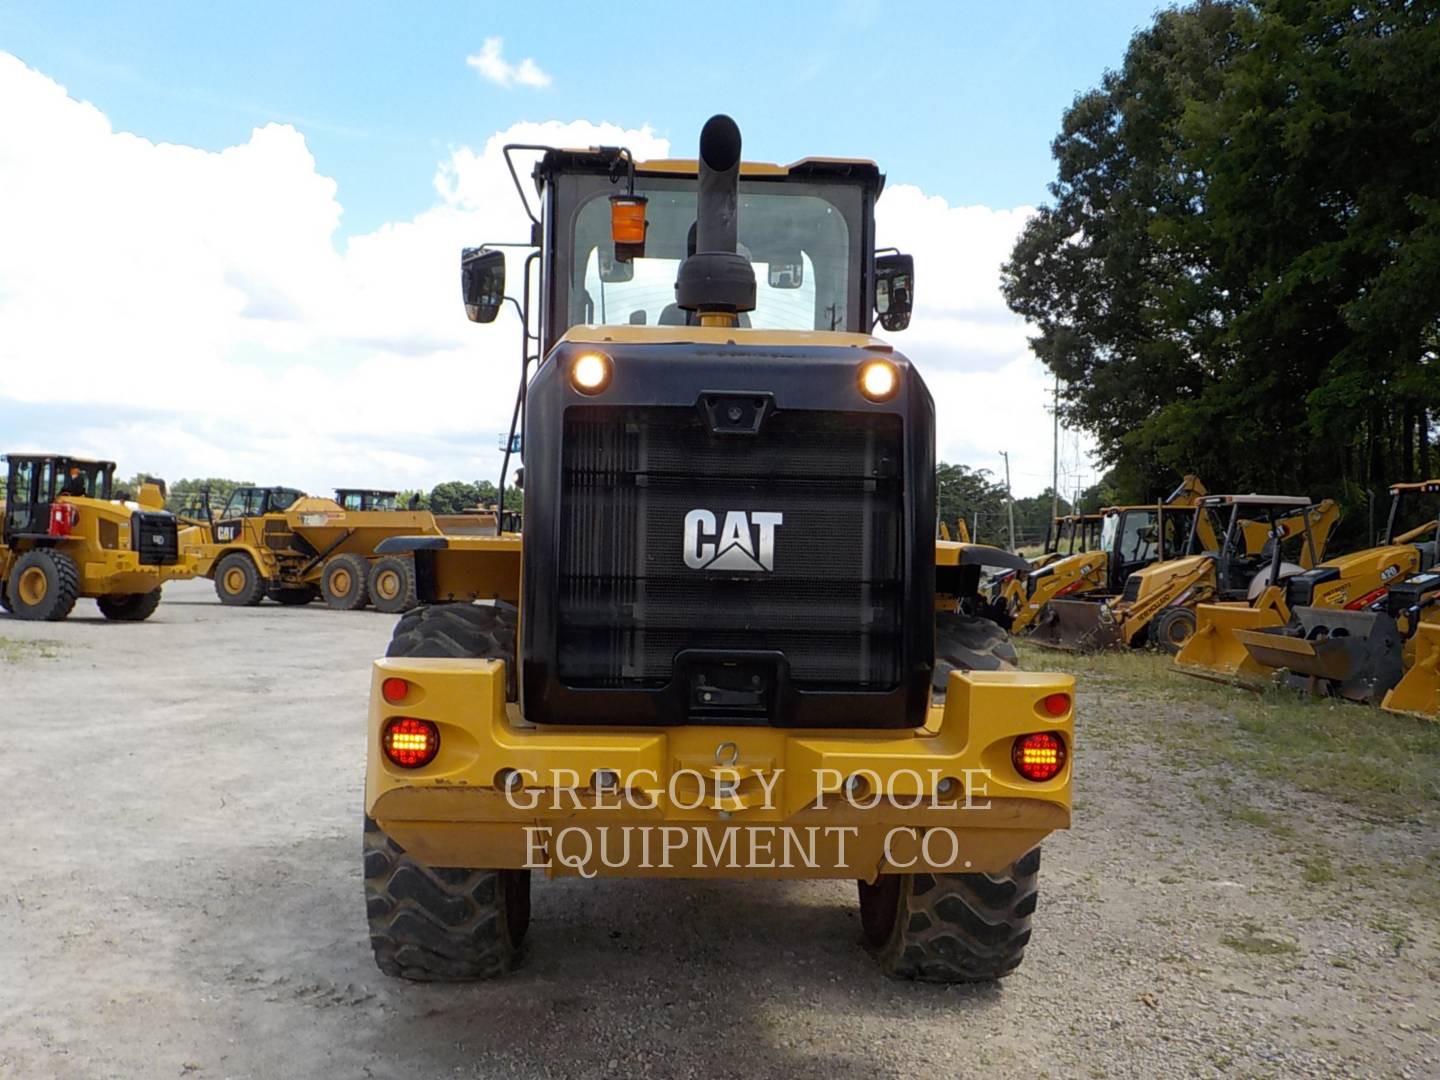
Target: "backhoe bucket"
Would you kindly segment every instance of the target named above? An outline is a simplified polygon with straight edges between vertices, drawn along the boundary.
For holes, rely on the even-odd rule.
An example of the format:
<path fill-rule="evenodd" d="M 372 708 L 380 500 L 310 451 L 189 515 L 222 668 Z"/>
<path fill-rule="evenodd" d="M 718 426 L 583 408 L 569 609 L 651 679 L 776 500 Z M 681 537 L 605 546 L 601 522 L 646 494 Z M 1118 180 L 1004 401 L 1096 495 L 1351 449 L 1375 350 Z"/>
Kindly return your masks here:
<path fill-rule="evenodd" d="M 1256 659 L 1237 636 L 1238 631 L 1279 627 L 1283 625 L 1278 612 L 1271 608 L 1255 608 L 1245 603 L 1197 604 L 1197 625 L 1194 632 L 1175 657 L 1176 667 L 1203 677 L 1219 676 L 1223 678 L 1264 677 L 1272 670 Z"/>
<path fill-rule="evenodd" d="M 1236 635 L 1256 662 L 1269 668 L 1285 670 L 1289 684 L 1313 693 L 1338 695 L 1362 703 L 1376 703 L 1399 682 L 1404 669 L 1401 655 L 1402 639 L 1394 619 L 1386 614 L 1298 606 L 1292 614 L 1299 625 L 1265 630 L 1236 630 Z"/>
<path fill-rule="evenodd" d="M 1043 647 L 1067 651 L 1087 652 L 1120 646 L 1123 642 L 1120 622 L 1115 618 L 1109 605 L 1103 602 L 1079 599 L 1052 599 L 1041 612 L 1035 623 L 1035 628 L 1026 640 Z"/>
<path fill-rule="evenodd" d="M 1381 707 L 1390 712 L 1417 715 L 1431 720 L 1440 719 L 1440 622 L 1420 623 L 1414 638 L 1414 663 L 1399 682 L 1385 696 Z"/>

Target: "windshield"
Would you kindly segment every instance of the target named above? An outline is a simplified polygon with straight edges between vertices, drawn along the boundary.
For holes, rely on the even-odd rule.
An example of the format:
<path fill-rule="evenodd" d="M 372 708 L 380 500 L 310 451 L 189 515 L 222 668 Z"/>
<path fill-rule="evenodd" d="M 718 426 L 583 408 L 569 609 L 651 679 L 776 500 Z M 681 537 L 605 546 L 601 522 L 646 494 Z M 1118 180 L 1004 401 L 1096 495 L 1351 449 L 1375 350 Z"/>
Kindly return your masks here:
<path fill-rule="evenodd" d="M 1126 563 L 1153 560 L 1158 554 L 1159 533 L 1155 526 L 1156 513 L 1151 510 L 1138 510 L 1109 515 L 1105 519 L 1102 534 L 1103 545 L 1106 551 L 1116 551 L 1121 561 Z M 1118 540 L 1118 549 L 1112 546 Z"/>
<path fill-rule="evenodd" d="M 860 254 L 862 250 L 861 189 L 853 185 L 746 180 L 741 181 L 737 214 L 739 249 L 752 261 L 757 283 L 756 309 L 739 317 L 741 327 L 800 330 L 862 330 Z M 680 264 L 690 251 L 697 203 L 694 178 L 638 177 L 635 193 L 647 196 L 647 231 L 644 255 L 618 259 L 610 235 L 610 195 L 617 191 L 604 177 L 567 177 L 586 188 L 571 219 L 573 228 L 564 303 L 566 327 L 579 324 L 695 325 L 695 317 L 676 306 L 674 286 Z"/>

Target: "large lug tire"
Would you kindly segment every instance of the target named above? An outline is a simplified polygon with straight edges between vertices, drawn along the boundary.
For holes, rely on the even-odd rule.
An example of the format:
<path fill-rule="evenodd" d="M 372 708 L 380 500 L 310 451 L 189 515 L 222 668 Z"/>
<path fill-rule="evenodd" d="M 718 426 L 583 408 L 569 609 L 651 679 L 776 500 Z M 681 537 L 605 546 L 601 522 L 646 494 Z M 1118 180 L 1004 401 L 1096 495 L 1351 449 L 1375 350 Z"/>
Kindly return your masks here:
<path fill-rule="evenodd" d="M 80 593 L 80 574 L 78 566 L 69 555 L 53 549 L 41 548 L 25 553 L 13 565 L 6 588 L 10 609 L 17 618 L 29 621 L 61 621 L 69 615 Z"/>
<path fill-rule="evenodd" d="M 1150 629 L 1150 640 L 1161 650 L 1171 655 L 1177 654 L 1195 632 L 1198 620 L 1195 609 L 1180 607 L 1172 607 L 1164 610 L 1153 620 Z"/>
<path fill-rule="evenodd" d="M 325 563 L 321 577 L 321 593 L 328 606 L 337 610 L 358 610 L 365 607 L 369 599 L 368 588 L 369 564 L 362 556 L 347 553 L 335 556 Z"/>
<path fill-rule="evenodd" d="M 444 868 L 429 866 L 412 858 L 367 816 L 364 831 L 364 879 L 370 937 L 377 965 L 385 974 L 418 981 L 464 981 L 496 978 L 518 965 L 530 915 L 530 874 L 529 870 Z"/>
<path fill-rule="evenodd" d="M 272 598 L 278 603 L 285 606 L 302 606 L 310 603 L 320 595 L 315 588 L 310 586 L 281 588 L 272 594 Z"/>
<path fill-rule="evenodd" d="M 377 560 L 370 569 L 368 587 L 371 603 L 377 611 L 388 614 L 398 614 L 413 608 L 416 603 L 416 586 L 414 565 L 412 559 L 393 556 L 386 556 Z"/>
<path fill-rule="evenodd" d="M 865 939 L 884 973 L 894 978 L 947 983 L 992 981 L 1008 975 L 1020 965 L 1031 934 L 1031 919 L 1037 903 L 1040 851 L 1037 847 L 998 874 L 930 874 L 881 875 L 874 884 L 859 882 L 862 924 Z"/>
<path fill-rule="evenodd" d="M 232 552 L 221 559 L 215 569 L 214 582 L 216 593 L 221 603 L 228 606 L 256 606 L 263 600 L 267 587 L 253 559 L 243 552 Z"/>
<path fill-rule="evenodd" d="M 505 662 L 508 701 L 518 701 L 516 671 L 516 609 L 508 604 L 497 602 L 492 604 L 450 603 L 423 605 L 408 612 L 397 621 L 386 655 L 392 657 L 440 657 L 498 659 Z"/>
<path fill-rule="evenodd" d="M 368 817 L 365 822 L 364 871 L 370 934 L 377 964 L 386 974 L 417 980 L 438 981 L 484 979 L 502 975 L 517 964 L 530 913 L 530 876 L 528 870 L 434 868 L 412 858 Z M 423 606 L 406 613 L 397 623 L 386 656 L 498 659 L 505 663 L 510 696 L 513 701 L 516 612 L 510 605 L 453 603 Z"/>
<path fill-rule="evenodd" d="M 953 612 L 942 612 L 935 615 L 935 661 L 932 685 L 934 699 L 938 704 L 944 701 L 949 675 L 952 670 L 971 671 L 1012 670 L 1018 668 L 1018 655 L 1008 633 L 990 619 Z"/>
<path fill-rule="evenodd" d="M 112 621 L 142 621 L 149 618 L 157 609 L 161 601 L 162 588 L 158 587 L 149 592 L 136 594 L 117 594 L 97 597 L 97 604 L 103 616 Z"/>
<path fill-rule="evenodd" d="M 8 613 L 14 610 L 9 600 L 8 589 L 8 579 L 0 576 L 0 609 Z"/>

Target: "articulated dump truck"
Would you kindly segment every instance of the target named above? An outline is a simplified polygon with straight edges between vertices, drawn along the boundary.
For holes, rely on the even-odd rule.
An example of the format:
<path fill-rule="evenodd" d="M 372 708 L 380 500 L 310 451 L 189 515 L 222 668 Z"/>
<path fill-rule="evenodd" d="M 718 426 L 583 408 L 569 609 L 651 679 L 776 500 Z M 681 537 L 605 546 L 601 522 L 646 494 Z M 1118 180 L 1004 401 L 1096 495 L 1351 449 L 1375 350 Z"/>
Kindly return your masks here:
<path fill-rule="evenodd" d="M 252 607 L 268 597 L 284 605 L 303 605 L 320 598 L 332 609 L 355 610 L 370 606 L 379 612 L 395 614 L 410 609 L 416 602 L 415 566 L 408 551 L 389 552 L 384 542 L 394 537 L 495 534 L 500 526 L 495 512 L 437 516 L 422 510 L 398 509 L 394 492 L 337 488 L 337 500 L 313 497 L 291 487 L 237 487 L 217 515 L 211 513 L 206 499 L 186 514 L 187 527 L 181 531 L 181 546 L 199 574 L 212 580 L 222 604 Z"/>
<path fill-rule="evenodd" d="M 1224 610 L 1205 612 L 1216 625 L 1228 629 L 1235 643 L 1206 646 L 1220 654 L 1204 666 L 1241 677 L 1277 677 L 1297 688 L 1433 718 L 1440 715 L 1440 676 L 1436 673 L 1440 651 L 1440 568 L 1437 564 L 1437 545 L 1440 541 L 1440 479 L 1394 485 L 1386 530 L 1378 545 L 1323 564 L 1287 580 L 1283 603 L 1241 619 Z M 1183 651 L 1176 662 L 1188 660 Z"/>
<path fill-rule="evenodd" d="M 872 329 L 903 330 L 913 298 L 913 260 L 876 251 L 874 208 L 884 179 L 871 162 L 810 158 L 788 166 L 742 163 L 737 125 L 718 115 L 701 132 L 699 160 L 634 161 L 625 149 L 505 148 L 523 198 L 515 153 L 538 154 L 521 308 L 536 367 L 522 395 L 524 535 L 396 538 L 385 544 L 414 558 L 421 605 L 398 620 L 388 654 L 372 670 L 364 809 L 364 879 L 372 947 L 383 972 L 422 981 L 498 977 L 518 963 L 529 922 L 531 874 L 854 879 L 865 941 L 890 976 L 943 981 L 993 980 L 1015 970 L 1030 938 L 1043 837 L 1070 824 L 1074 681 L 1067 675 L 1018 672 L 1002 629 L 965 610 L 989 554 L 935 539 L 935 413 L 920 372 Z M 506 259 L 500 247 L 464 252 L 461 281 L 468 316 L 491 322 L 506 299 Z"/>
<path fill-rule="evenodd" d="M 94 598 L 102 615 L 109 620 L 131 622 L 146 620 L 157 610 L 165 581 L 193 577 L 196 568 L 180 555 L 178 520 L 165 510 L 163 483 L 147 482 L 135 493 L 121 493 L 114 488 L 115 463 L 66 455 L 12 454 L 6 456 L 6 476 L 0 538 L 0 607 L 25 621 L 59 621 L 68 617 L 78 598 Z"/>

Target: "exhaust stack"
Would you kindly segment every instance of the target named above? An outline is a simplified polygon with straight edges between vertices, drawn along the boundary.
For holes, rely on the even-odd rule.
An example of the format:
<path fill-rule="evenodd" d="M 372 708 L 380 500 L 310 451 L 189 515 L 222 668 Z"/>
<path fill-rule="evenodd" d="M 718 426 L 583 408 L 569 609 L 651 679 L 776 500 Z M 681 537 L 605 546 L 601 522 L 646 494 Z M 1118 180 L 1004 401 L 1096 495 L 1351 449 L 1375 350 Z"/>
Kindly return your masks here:
<path fill-rule="evenodd" d="M 695 250 L 680 266 L 676 284 L 677 305 L 684 310 L 697 312 L 702 326 L 734 327 L 739 313 L 755 309 L 756 285 L 753 267 L 737 250 L 738 181 L 742 142 L 738 127 L 731 118 L 720 113 L 706 122 L 700 136 Z"/>

